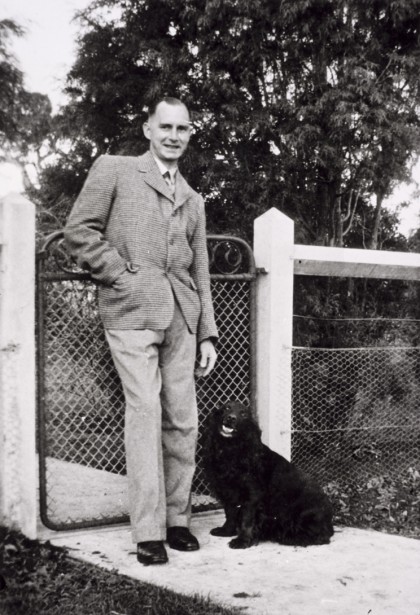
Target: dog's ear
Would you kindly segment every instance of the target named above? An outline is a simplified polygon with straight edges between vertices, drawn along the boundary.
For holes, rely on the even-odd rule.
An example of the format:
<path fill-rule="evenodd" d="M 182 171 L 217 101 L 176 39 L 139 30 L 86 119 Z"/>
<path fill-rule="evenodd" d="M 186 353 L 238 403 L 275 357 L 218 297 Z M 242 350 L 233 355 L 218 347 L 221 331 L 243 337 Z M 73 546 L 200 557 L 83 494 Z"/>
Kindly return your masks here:
<path fill-rule="evenodd" d="M 241 438 L 247 441 L 248 445 L 253 446 L 251 445 L 256 444 L 261 441 L 261 430 L 259 426 L 251 416 L 242 422 L 240 428 L 241 434 Z"/>
<path fill-rule="evenodd" d="M 207 414 L 205 420 L 205 424 L 216 424 L 220 419 L 223 414 L 224 410 L 223 411 L 223 406 L 219 405 Z"/>
<path fill-rule="evenodd" d="M 250 432 L 253 437 L 259 440 L 261 439 L 261 436 L 262 432 L 257 422 L 253 419 L 250 421 L 251 425 Z"/>

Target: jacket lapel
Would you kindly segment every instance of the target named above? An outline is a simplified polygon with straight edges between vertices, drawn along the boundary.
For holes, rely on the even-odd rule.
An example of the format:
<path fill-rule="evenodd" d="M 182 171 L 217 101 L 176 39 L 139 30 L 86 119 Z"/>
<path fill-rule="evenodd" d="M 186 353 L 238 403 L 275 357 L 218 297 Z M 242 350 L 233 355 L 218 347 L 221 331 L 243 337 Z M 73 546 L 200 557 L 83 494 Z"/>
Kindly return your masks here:
<path fill-rule="evenodd" d="M 174 205 L 174 209 L 176 209 L 182 205 L 192 193 L 192 191 L 185 179 L 178 170 L 176 174 L 176 180 L 175 199 L 171 194 L 169 188 L 162 175 L 150 151 L 147 152 L 138 158 L 138 170 L 143 174 L 143 178 L 145 182 L 158 192 L 170 200 Z"/>
<path fill-rule="evenodd" d="M 144 181 L 154 189 L 172 201 L 174 201 L 173 197 L 170 193 L 169 188 L 162 175 L 151 153 L 149 151 L 139 157 L 138 169 L 143 175 Z"/>
<path fill-rule="evenodd" d="M 175 205 L 174 209 L 176 209 L 184 204 L 184 202 L 192 195 L 192 190 L 184 178 L 178 170 L 176 177 L 175 201 Z"/>

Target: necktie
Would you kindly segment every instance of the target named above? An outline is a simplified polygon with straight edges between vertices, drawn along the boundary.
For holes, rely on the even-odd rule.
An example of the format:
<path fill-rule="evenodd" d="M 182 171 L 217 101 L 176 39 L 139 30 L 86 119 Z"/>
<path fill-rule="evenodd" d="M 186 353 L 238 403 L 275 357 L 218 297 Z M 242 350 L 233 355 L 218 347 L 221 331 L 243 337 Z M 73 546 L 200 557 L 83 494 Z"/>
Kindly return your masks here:
<path fill-rule="evenodd" d="M 163 175 L 164 178 L 169 188 L 171 195 L 174 196 L 175 192 L 175 184 L 169 171 L 166 171 Z"/>

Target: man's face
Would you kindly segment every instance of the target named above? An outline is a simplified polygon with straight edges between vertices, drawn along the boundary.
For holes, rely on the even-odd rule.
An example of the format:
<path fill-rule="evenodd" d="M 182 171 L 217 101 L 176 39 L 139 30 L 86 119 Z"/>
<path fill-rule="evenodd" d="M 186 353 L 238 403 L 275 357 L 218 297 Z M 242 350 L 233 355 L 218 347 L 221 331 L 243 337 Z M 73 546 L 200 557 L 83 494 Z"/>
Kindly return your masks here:
<path fill-rule="evenodd" d="M 155 114 L 144 124 L 143 128 L 145 136 L 150 142 L 150 149 L 153 154 L 169 167 L 175 166 L 178 160 L 186 150 L 191 134 L 191 128 L 188 111 L 184 105 L 171 105 L 161 101 L 157 107 Z"/>

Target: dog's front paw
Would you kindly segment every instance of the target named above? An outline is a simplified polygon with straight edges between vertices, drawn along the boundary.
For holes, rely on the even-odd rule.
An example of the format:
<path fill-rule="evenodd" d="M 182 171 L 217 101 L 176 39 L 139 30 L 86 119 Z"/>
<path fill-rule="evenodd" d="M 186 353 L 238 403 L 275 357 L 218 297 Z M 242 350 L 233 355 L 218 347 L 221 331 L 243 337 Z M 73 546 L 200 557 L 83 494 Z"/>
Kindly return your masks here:
<path fill-rule="evenodd" d="M 235 536 L 237 532 L 236 531 L 224 526 L 220 526 L 222 527 L 217 527 L 210 530 L 210 534 L 214 536 L 224 537 Z"/>
<path fill-rule="evenodd" d="M 229 542 L 229 547 L 233 549 L 245 549 L 250 547 L 254 544 L 258 544 L 257 543 L 248 538 L 240 537 L 236 537 Z"/>

